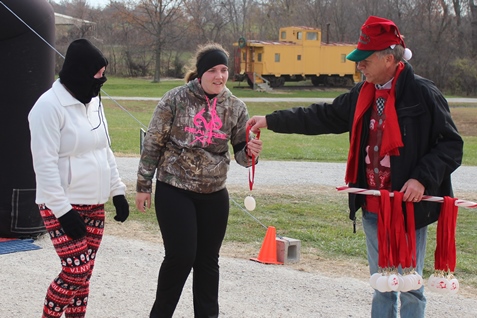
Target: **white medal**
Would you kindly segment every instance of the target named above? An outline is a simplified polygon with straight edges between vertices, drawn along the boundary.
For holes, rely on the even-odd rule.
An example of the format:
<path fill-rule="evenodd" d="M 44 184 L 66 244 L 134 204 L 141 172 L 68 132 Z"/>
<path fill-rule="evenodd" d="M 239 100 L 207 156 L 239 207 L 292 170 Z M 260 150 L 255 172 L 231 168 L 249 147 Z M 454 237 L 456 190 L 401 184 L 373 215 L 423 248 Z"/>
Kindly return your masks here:
<path fill-rule="evenodd" d="M 248 195 L 244 200 L 244 204 L 245 208 L 249 211 L 253 211 L 254 210 L 256 206 L 256 202 L 254 198 L 250 195 Z"/>

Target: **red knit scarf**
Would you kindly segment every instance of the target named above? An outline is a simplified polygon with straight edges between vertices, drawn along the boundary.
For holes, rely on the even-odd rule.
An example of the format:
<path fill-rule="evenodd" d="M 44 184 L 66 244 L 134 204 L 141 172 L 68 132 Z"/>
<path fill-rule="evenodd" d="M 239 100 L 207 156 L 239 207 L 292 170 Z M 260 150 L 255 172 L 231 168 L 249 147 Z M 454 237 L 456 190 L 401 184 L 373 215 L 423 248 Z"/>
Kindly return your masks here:
<path fill-rule="evenodd" d="M 363 124 L 363 116 L 369 108 L 374 104 L 375 92 L 376 89 L 374 84 L 365 82 L 362 87 L 358 97 L 354 119 L 352 128 L 345 180 L 347 184 L 357 182 L 357 177 L 360 147 L 359 143 L 361 139 Z M 404 68 L 404 63 L 399 62 L 388 98 L 384 109 L 385 127 L 383 131 L 382 143 L 380 153 L 381 157 L 387 154 L 391 156 L 395 156 L 399 155 L 399 147 L 403 146 L 402 140 L 395 107 L 395 86 L 398 78 L 401 72 Z"/>

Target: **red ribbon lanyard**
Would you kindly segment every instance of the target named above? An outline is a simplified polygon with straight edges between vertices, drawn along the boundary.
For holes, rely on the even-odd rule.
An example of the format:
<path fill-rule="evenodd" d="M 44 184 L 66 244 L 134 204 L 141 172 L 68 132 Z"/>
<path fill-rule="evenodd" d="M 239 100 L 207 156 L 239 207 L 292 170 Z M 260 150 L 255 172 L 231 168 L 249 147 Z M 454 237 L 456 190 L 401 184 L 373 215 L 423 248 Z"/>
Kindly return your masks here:
<path fill-rule="evenodd" d="M 380 198 L 380 203 L 381 203 L 378 216 L 378 266 L 381 268 L 386 268 L 390 266 L 390 259 L 392 262 L 392 256 L 390 252 L 390 244 L 389 239 L 391 222 L 390 213 L 391 208 L 389 191 L 385 190 L 379 190 L 381 195 Z"/>
<path fill-rule="evenodd" d="M 400 265 L 404 268 L 410 267 L 410 264 L 407 264 L 410 259 L 411 258 L 407 259 L 410 253 L 408 249 L 404 220 L 404 216 L 402 208 L 403 200 L 403 192 L 393 191 L 393 205 L 391 219 L 392 234 L 391 235 L 392 238 L 391 243 L 392 252 L 394 256 L 394 264 L 390 264 L 396 268 Z"/>
<path fill-rule="evenodd" d="M 251 171 L 249 168 L 249 186 L 251 192 L 253 188 L 253 187 L 255 171 L 255 155 L 252 154 L 251 159 L 252 157 L 252 162 Z M 247 126 L 246 131 L 246 143 L 248 144 L 250 136 L 250 132 L 251 126 Z M 259 139 L 260 135 L 260 131 L 258 131 L 258 133 L 256 135 L 256 139 Z"/>
<path fill-rule="evenodd" d="M 406 230 L 409 254 L 409 259 L 410 259 L 409 263 L 411 268 L 416 268 L 417 265 L 416 260 L 417 257 L 416 252 L 416 232 L 415 228 L 414 209 L 414 203 L 407 201 L 406 204 Z"/>
<path fill-rule="evenodd" d="M 442 204 L 437 226 L 436 246 L 435 255 L 435 269 L 445 271 L 454 272 L 456 264 L 456 255 L 455 236 L 458 208 L 455 204 L 456 198 L 445 196 L 443 204 Z"/>

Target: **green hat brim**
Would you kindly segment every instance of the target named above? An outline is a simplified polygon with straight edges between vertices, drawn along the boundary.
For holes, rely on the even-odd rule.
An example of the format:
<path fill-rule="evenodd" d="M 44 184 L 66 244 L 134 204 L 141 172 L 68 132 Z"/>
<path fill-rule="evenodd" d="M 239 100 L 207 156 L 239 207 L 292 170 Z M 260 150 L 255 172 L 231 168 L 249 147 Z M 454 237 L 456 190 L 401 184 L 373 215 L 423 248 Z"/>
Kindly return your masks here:
<path fill-rule="evenodd" d="M 370 56 L 376 51 L 372 50 L 362 50 L 356 49 L 349 54 L 345 57 L 349 60 L 357 62 L 364 60 Z"/>

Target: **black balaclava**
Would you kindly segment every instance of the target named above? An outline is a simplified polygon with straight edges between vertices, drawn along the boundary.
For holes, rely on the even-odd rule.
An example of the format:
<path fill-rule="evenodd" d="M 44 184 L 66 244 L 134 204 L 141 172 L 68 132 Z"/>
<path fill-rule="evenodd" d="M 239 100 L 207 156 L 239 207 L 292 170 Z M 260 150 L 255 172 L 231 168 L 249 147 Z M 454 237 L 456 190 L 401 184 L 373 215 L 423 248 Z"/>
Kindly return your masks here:
<path fill-rule="evenodd" d="M 101 68 L 107 66 L 108 62 L 99 49 L 94 46 L 91 42 L 85 39 L 79 39 L 72 42 L 68 47 L 63 66 L 59 74 L 60 81 L 74 96 L 77 99 L 84 104 L 89 103 L 93 97 L 98 95 L 103 84 L 107 80 L 105 76 L 97 79 L 93 77 Z"/>
<path fill-rule="evenodd" d="M 217 65 L 222 65 L 220 64 L 228 65 L 228 58 L 224 51 L 223 51 L 219 49 L 213 49 L 204 54 L 197 62 L 196 66 L 197 70 L 198 78 L 201 78 L 204 73 L 211 68 Z"/>

